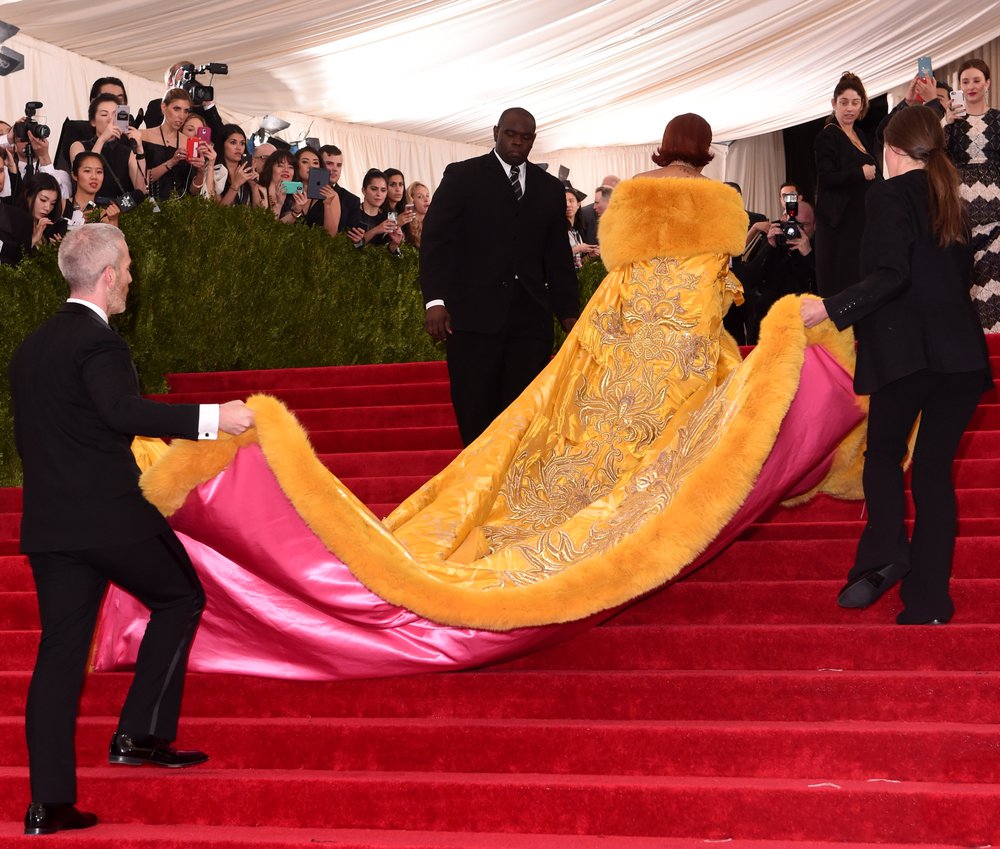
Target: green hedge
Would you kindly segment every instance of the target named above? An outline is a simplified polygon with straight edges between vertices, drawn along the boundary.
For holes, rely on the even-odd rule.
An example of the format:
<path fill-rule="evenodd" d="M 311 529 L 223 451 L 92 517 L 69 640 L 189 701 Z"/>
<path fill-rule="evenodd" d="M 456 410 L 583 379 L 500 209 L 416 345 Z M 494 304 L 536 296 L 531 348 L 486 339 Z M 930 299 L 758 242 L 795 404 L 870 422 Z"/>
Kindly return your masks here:
<path fill-rule="evenodd" d="M 417 252 L 405 246 L 399 259 L 376 247 L 357 252 L 344 236 L 332 240 L 322 229 L 278 223 L 268 212 L 243 207 L 225 208 L 194 197 L 162 203 L 158 213 L 147 203 L 120 218 L 133 256 L 133 278 L 127 313 L 112 320 L 132 347 L 144 392 L 164 392 L 168 373 L 430 360 L 443 358 L 444 350 L 422 331 L 423 302 L 417 280 Z M 0 266 L 4 318 L 0 326 L 0 362 L 6 364 L 22 339 L 56 310 L 67 295 L 52 246 L 17 267 Z M 9 388 L 5 368 L 0 388 L 0 486 L 20 483 L 20 468 L 13 445 Z M 581 271 L 581 295 L 585 302 L 604 275 L 600 262 L 592 262 Z"/>

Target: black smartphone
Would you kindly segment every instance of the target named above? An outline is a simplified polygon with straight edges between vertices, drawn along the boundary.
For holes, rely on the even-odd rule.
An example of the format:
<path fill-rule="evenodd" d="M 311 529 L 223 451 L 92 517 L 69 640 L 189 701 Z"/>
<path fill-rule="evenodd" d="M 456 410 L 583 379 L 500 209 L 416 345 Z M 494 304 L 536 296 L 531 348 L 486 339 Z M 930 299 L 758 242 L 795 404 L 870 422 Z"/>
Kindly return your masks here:
<path fill-rule="evenodd" d="M 67 232 L 69 223 L 68 219 L 61 218 L 45 227 L 43 233 L 44 239 L 50 239 L 56 236 L 65 236 Z"/>
<path fill-rule="evenodd" d="M 307 198 L 314 199 L 323 200 L 322 189 L 329 184 L 330 180 L 330 173 L 328 169 L 324 167 L 310 169 L 308 177 L 307 192 Z"/>

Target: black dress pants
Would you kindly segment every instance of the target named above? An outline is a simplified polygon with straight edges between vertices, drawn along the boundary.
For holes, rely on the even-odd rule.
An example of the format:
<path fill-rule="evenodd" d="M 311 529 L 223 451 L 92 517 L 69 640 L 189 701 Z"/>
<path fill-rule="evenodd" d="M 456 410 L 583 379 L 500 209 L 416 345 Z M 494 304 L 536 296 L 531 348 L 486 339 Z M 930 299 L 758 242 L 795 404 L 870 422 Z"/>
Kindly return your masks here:
<path fill-rule="evenodd" d="M 512 403 L 550 361 L 554 341 L 553 316 L 517 283 L 507 319 L 502 329 L 493 333 L 454 330 L 447 338 L 447 359 L 451 389 L 451 396 L 463 444 L 468 445 L 478 437 L 507 406 Z"/>
<path fill-rule="evenodd" d="M 37 590 L 42 633 L 26 706 L 26 733 L 28 745 L 32 801 L 47 804 L 76 803 L 75 727 L 80 697 L 100 605 L 108 582 L 114 582 L 150 608 L 151 614 L 137 657 L 135 675 L 122 711 L 118 729 L 138 739 L 151 734 L 169 740 L 175 740 L 188 654 L 204 604 L 204 593 L 190 560 L 173 531 L 136 543 L 91 550 L 28 554 Z"/>
<path fill-rule="evenodd" d="M 884 386 L 871 395 L 863 480 L 868 520 L 857 549 L 855 563 L 848 577 L 851 581 L 870 569 L 890 563 L 906 563 L 911 567 L 902 581 L 900 593 L 905 608 L 901 618 L 914 622 L 951 618 L 954 608 L 948 589 L 957 527 L 957 516 L 952 467 L 959 442 L 987 385 L 982 371 L 947 374 L 921 370 Z M 913 456 L 911 485 L 915 508 L 913 539 L 908 539 L 905 523 L 905 499 L 902 463 L 907 441 L 919 414 L 920 423 Z"/>

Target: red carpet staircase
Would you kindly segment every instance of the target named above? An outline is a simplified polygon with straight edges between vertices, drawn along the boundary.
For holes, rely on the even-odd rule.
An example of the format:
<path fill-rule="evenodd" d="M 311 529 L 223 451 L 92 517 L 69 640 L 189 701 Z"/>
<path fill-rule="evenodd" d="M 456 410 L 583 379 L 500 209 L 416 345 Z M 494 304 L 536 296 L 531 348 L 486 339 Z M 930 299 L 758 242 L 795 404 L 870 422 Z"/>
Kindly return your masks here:
<path fill-rule="evenodd" d="M 995 391 L 985 396 L 957 463 L 961 519 L 955 569 L 956 618 L 949 627 L 896 627 L 897 593 L 866 612 L 841 611 L 834 602 L 862 525 L 861 504 L 824 500 L 769 516 L 707 567 L 570 642 L 502 667 L 473 672 L 330 684 L 311 684 L 226 676 L 190 675 L 180 744 L 209 750 L 209 765 L 182 771 L 109 767 L 105 752 L 129 675 L 95 673 L 86 684 L 78 737 L 81 806 L 98 812 L 103 825 L 86 832 L 25 839 L 19 825 L 29 796 L 21 711 L 38 632 L 30 572 L 16 547 L 20 491 L 0 490 L 0 846 L 273 847 L 320 844 L 357 849 L 590 849 L 594 847 L 809 847 L 890 845 L 981 846 L 1000 843 L 1000 401 Z M 306 425 L 324 462 L 378 513 L 383 514 L 458 452 L 458 442 L 441 363 L 174 376 L 172 399 L 218 399 L 265 389 L 288 402 Z M 993 338 L 994 372 L 1000 356 L 1000 338 Z"/>

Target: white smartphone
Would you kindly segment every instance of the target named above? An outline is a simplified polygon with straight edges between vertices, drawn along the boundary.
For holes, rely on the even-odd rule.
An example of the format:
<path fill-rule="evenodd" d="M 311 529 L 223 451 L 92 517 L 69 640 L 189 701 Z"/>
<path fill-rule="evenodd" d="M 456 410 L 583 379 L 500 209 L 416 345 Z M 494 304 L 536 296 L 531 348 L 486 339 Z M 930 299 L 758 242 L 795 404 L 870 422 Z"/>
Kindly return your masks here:
<path fill-rule="evenodd" d="M 966 107 L 964 91 L 960 90 L 950 91 L 950 98 L 953 109 L 957 111 L 962 110 L 964 111 Z"/>

